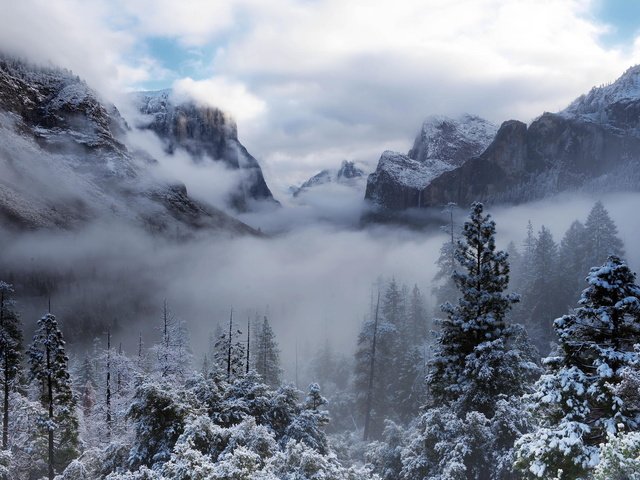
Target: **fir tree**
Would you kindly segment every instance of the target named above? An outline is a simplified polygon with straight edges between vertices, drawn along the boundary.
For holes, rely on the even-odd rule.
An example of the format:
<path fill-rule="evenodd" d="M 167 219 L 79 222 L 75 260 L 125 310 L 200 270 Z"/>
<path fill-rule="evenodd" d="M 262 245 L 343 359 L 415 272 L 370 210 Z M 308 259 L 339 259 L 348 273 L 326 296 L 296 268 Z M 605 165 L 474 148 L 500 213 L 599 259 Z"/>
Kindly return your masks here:
<path fill-rule="evenodd" d="M 449 203 L 444 211 L 448 218 L 448 224 L 440 228 L 446 233 L 447 237 L 440 250 L 440 254 L 436 263 L 438 270 L 433 280 L 440 283 L 433 290 L 437 303 L 442 304 L 455 301 L 458 293 L 453 278 L 453 274 L 457 267 L 455 254 L 457 241 L 459 236 L 454 220 L 454 214 L 456 207 L 456 203 Z"/>
<path fill-rule="evenodd" d="M 482 203 L 474 203 L 471 210 L 470 219 L 464 224 L 463 237 L 457 244 L 456 259 L 465 272 L 454 272 L 454 280 L 460 292 L 461 297 L 456 305 L 446 304 L 441 307 L 448 317 L 441 322 L 441 329 L 427 379 L 433 403 L 441 405 L 454 404 L 457 412 L 478 411 L 492 417 L 496 397 L 501 394 L 508 395 L 518 395 L 524 393 L 530 365 L 522 359 L 519 350 L 510 350 L 509 342 L 515 330 L 506 323 L 506 316 L 510 308 L 519 299 L 516 295 L 504 293 L 509 282 L 509 267 L 506 253 L 495 249 L 495 224 L 488 215 L 484 215 Z"/>
<path fill-rule="evenodd" d="M 263 321 L 256 335 L 255 356 L 255 370 L 262 378 L 265 383 L 272 387 L 278 387 L 281 383 L 282 370 L 280 364 L 280 352 L 274 333 L 267 316 L 264 316 Z"/>
<path fill-rule="evenodd" d="M 576 220 L 574 221 L 566 232 L 561 242 L 558 263 L 561 267 L 559 274 L 560 286 L 563 306 L 566 310 L 573 303 L 585 286 L 585 273 L 588 269 L 586 263 L 588 257 L 586 249 L 586 236 L 584 224 Z"/>
<path fill-rule="evenodd" d="M 241 330 L 235 328 L 233 322 L 233 311 L 231 311 L 229 321 L 228 330 L 220 333 L 214 345 L 214 357 L 219 371 L 224 374 L 227 381 L 231 381 L 240 377 L 245 373 L 245 347 Z"/>
<path fill-rule="evenodd" d="M 38 322 L 38 327 L 29 348 L 29 357 L 31 374 L 41 388 L 41 402 L 47 410 L 47 417 L 42 420 L 42 427 L 47 431 L 48 439 L 48 476 L 50 480 L 54 478 L 56 470 L 61 471 L 77 455 L 78 443 L 78 423 L 75 411 L 75 404 L 68 367 L 68 358 L 65 352 L 65 344 L 62 333 L 54 315 L 47 313 Z"/>
<path fill-rule="evenodd" d="M 13 309 L 13 303 L 11 296 L 13 292 L 13 286 L 0 280 L 0 364 L 3 392 L 3 401 L 2 446 L 3 450 L 9 449 L 10 395 L 11 391 L 15 389 L 17 379 L 19 375 L 21 366 L 22 332 L 19 318 L 17 314 Z"/>
<path fill-rule="evenodd" d="M 546 227 L 542 226 L 535 241 L 533 253 L 533 272 L 527 289 L 523 295 L 523 308 L 528 314 L 525 318 L 525 325 L 531 338 L 535 340 L 536 345 L 541 352 L 547 353 L 554 338 L 553 328 L 550 320 L 561 314 L 564 308 L 561 287 L 559 283 L 558 260 L 558 249 L 550 231 Z"/>
<path fill-rule="evenodd" d="M 526 435 L 518 441 L 518 465 L 529 476 L 535 478 L 557 476 L 559 471 L 567 478 L 583 478 L 598 462 L 598 444 L 608 441 L 606 436 L 621 431 L 637 430 L 640 426 L 640 405 L 637 400 L 640 354 L 636 348 L 640 341 L 640 288 L 635 283 L 635 276 L 624 262 L 612 255 L 602 267 L 592 268 L 588 278 L 588 287 L 584 290 L 577 309 L 571 313 L 555 320 L 554 325 L 560 341 L 560 351 L 544 360 L 548 372 L 541 377 L 531 398 L 535 415 L 541 421 L 537 431 Z"/>
<path fill-rule="evenodd" d="M 602 203 L 598 200 L 595 204 L 589 214 L 585 224 L 586 256 L 585 271 L 593 265 L 600 265 L 606 260 L 608 256 L 613 255 L 620 257 L 624 257 L 624 248 L 622 240 L 618 236 L 617 227 Z"/>

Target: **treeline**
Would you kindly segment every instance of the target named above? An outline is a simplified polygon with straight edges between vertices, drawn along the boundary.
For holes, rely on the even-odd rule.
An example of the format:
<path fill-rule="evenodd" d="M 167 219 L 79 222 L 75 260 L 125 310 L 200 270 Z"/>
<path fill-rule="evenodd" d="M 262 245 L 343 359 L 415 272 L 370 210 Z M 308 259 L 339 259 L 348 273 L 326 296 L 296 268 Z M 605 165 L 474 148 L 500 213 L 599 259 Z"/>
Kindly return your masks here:
<path fill-rule="evenodd" d="M 332 450 L 324 430 L 329 420 L 325 400 L 317 383 L 310 384 L 306 395 L 290 385 L 282 385 L 278 343 L 267 317 L 249 322 L 245 333 L 238 328 L 231 314 L 227 325 L 219 327 L 210 339 L 210 350 L 203 360 L 201 371 L 194 371 L 188 331 L 185 322 L 175 317 L 165 302 L 159 324 L 160 341 L 146 349 L 140 336 L 136 356 L 130 356 L 113 343 L 110 331 L 94 342 L 93 350 L 74 366 L 70 365 L 62 332 L 54 314 L 48 313 L 40 319 L 32 342 L 24 349 L 19 316 L 11 300 L 13 287 L 0 281 L 0 347 L 3 397 L 3 441 L 0 453 L 0 478 L 15 480 L 49 479 L 68 480 L 93 479 L 232 479 L 326 478 L 349 480 L 371 478 L 367 470 L 344 467 Z"/>
<path fill-rule="evenodd" d="M 175 317 L 165 302 L 158 324 L 159 340 L 147 348 L 139 338 L 137 352 L 131 356 L 113 342 L 109 331 L 94 343 L 93 351 L 70 367 L 62 332 L 53 313 L 44 314 L 32 342 L 23 349 L 20 319 L 11 300 L 13 288 L 0 282 L 0 373 L 3 396 L 3 441 L 0 456 L 0 475 L 13 479 L 57 478 L 62 479 L 294 479 L 475 480 L 640 478 L 640 291 L 634 275 L 622 259 L 623 245 L 603 204 L 596 204 L 584 224 L 574 223 L 558 246 L 546 227 L 529 227 L 522 245 L 510 245 L 506 252 L 496 248 L 496 225 L 478 202 L 460 229 L 451 220 L 441 254 L 434 296 L 443 303 L 437 319 L 420 290 L 392 279 L 379 283 L 357 339 L 353 357 L 334 351 L 328 338 L 313 356 L 304 351 L 301 375 L 313 381 L 305 394 L 284 383 L 278 342 L 268 318 L 238 319 L 234 312 L 211 334 L 206 354 L 195 360 L 185 322 Z"/>
<path fill-rule="evenodd" d="M 444 303 L 432 357 L 427 361 L 426 400 L 420 413 L 406 425 L 388 421 L 380 440 L 370 445 L 364 458 L 383 479 L 593 479 L 640 479 L 640 352 L 640 291 L 634 274 L 619 256 L 623 246 L 604 207 L 598 202 L 590 214 L 582 232 L 575 222 L 558 249 L 544 226 L 535 237 L 531 229 L 519 265 L 522 284 L 528 287 L 519 307 L 521 296 L 509 291 L 510 272 L 509 255 L 495 247 L 495 225 L 480 203 L 474 205 L 459 237 L 443 247 L 440 265 L 452 268 L 452 289 L 440 288 L 436 293 L 449 292 L 456 300 Z M 578 270 L 585 267 L 586 281 L 577 303 L 558 318 L 543 307 L 550 298 L 562 305 L 564 296 L 579 289 Z M 545 338 L 555 343 L 550 354 L 541 360 L 526 329 L 514 321 L 519 320 L 536 332 L 552 325 L 555 336 Z M 584 261 L 600 259 L 601 265 L 586 270 Z M 573 264 L 561 264 L 569 253 L 575 253 Z M 559 279 L 563 277 L 573 280 L 561 289 Z M 549 281 L 546 288 L 539 287 L 542 280 Z"/>

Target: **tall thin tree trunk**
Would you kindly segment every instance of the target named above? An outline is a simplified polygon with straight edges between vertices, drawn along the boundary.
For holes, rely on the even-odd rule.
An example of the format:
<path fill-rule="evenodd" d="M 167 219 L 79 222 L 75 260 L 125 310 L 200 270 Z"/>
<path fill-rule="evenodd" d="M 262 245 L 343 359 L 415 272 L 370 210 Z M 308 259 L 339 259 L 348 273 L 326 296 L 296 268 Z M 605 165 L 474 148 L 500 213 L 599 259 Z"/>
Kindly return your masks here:
<path fill-rule="evenodd" d="M 8 357 L 9 341 L 4 322 L 4 316 L 5 302 L 4 291 L 0 291 L 0 333 L 3 337 L 3 364 L 4 377 L 3 382 L 4 391 L 3 414 L 3 424 L 2 445 L 2 449 L 5 450 L 8 448 L 8 435 L 9 413 L 9 368 Z"/>
<path fill-rule="evenodd" d="M 248 375 L 250 368 L 250 317 L 248 317 L 247 324 L 247 343 L 246 364 L 246 372 Z"/>
<path fill-rule="evenodd" d="M 232 346 L 232 331 L 233 313 L 233 309 L 231 309 L 229 325 L 228 351 L 227 354 L 227 381 L 230 381 L 231 375 L 231 368 Z"/>
<path fill-rule="evenodd" d="M 379 308 L 380 292 L 378 291 L 374 321 L 374 326 L 372 342 L 369 378 L 368 384 L 366 406 L 363 439 L 366 442 L 369 438 L 370 432 L 371 414 L 373 399 L 373 389 L 375 365 L 375 360 L 377 337 L 378 318 Z"/>
<path fill-rule="evenodd" d="M 48 415 L 49 419 L 48 432 L 48 476 L 49 480 L 53 480 L 55 475 L 54 468 L 54 434 L 53 425 L 54 411 L 53 388 L 53 382 L 51 370 L 50 347 L 47 341 L 46 348 L 47 383 L 48 403 Z M 47 338 L 49 340 L 51 333 L 47 327 Z"/>
<path fill-rule="evenodd" d="M 106 412 L 107 434 L 110 438 L 111 432 L 112 419 L 111 408 L 111 385 L 110 387 L 111 374 L 110 344 L 111 337 L 110 332 L 110 328 L 107 331 L 107 351 L 106 374 Z"/>

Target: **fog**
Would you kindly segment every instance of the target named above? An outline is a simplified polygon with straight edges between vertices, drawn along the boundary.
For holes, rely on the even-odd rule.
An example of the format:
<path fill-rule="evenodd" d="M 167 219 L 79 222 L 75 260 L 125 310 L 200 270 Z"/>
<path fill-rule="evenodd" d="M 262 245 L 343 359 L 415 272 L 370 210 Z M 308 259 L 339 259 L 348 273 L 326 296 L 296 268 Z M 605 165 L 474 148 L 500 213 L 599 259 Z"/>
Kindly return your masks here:
<path fill-rule="evenodd" d="M 301 211 L 314 211 L 316 216 L 330 216 L 339 206 L 330 202 L 323 208 L 317 203 L 312 206 L 285 206 L 276 213 L 263 215 L 263 224 L 277 226 L 280 233 L 264 238 L 247 236 L 232 238 L 203 234 L 187 242 L 179 243 L 152 236 L 142 229 L 101 221 L 74 232 L 44 231 L 18 234 L 2 233 L 0 263 L 8 278 L 57 277 L 59 283 L 51 293 L 52 307 L 75 345 L 104 333 L 104 324 L 117 323 L 116 339 L 133 352 L 140 331 L 147 346 L 157 341 L 163 300 L 167 300 L 173 314 L 188 323 L 197 360 L 205 349 L 208 336 L 218 324 L 227 322 L 231 307 L 243 330 L 248 317 L 268 314 L 278 337 L 287 374 L 290 378 L 296 347 L 307 357 L 328 338 L 341 351 L 349 352 L 353 349 L 363 317 L 369 312 L 372 293 L 379 278 L 394 278 L 410 286 L 417 284 L 424 293 L 430 294 L 437 255 L 446 235 L 431 231 L 411 231 L 402 227 L 374 226 L 358 229 L 339 216 L 337 222 L 301 221 Z M 521 245 L 529 219 L 537 232 L 542 224 L 550 228 L 558 243 L 571 222 L 577 219 L 584 221 L 595 199 L 582 195 L 562 195 L 548 200 L 510 208 L 489 208 L 497 223 L 498 245 L 503 248 L 511 240 Z M 640 263 L 640 248 L 635 240 L 640 228 L 640 219 L 634 210 L 640 203 L 639 194 L 616 194 L 601 197 L 617 224 L 627 250 L 628 261 L 635 270 Z M 27 282 L 16 281 L 18 306 L 28 331 L 46 308 L 47 294 L 25 286 Z M 289 228 L 281 228 L 288 220 Z"/>

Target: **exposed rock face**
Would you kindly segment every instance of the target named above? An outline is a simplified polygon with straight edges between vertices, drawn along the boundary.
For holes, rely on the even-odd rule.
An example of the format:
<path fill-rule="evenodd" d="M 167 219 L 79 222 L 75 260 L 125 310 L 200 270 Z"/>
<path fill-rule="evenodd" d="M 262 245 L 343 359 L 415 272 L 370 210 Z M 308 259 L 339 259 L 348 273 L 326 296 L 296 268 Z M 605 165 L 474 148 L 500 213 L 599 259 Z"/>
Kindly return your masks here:
<path fill-rule="evenodd" d="M 423 206 L 423 190 L 437 177 L 460 166 L 469 158 L 482 152 L 492 140 L 497 129 L 493 124 L 476 116 L 465 115 L 458 119 L 443 117 L 430 117 L 424 122 L 411 150 L 405 155 L 397 152 L 385 151 L 380 158 L 376 171 L 369 176 L 365 196 L 377 206 L 391 211 Z"/>
<path fill-rule="evenodd" d="M 440 150 L 457 161 L 448 160 L 440 169 L 398 154 L 383 153 L 377 171 L 370 176 L 366 197 L 385 210 L 401 210 L 413 207 L 439 207 L 449 202 L 467 205 L 474 201 L 490 203 L 518 203 L 541 198 L 560 192 L 580 189 L 603 191 L 636 190 L 640 189 L 640 65 L 630 69 L 613 84 L 593 89 L 573 102 L 567 109 L 556 114 L 546 112 L 529 125 L 513 120 L 504 122 L 492 141 L 474 153 L 470 149 Z M 430 144 L 458 144 L 448 140 L 447 130 L 442 128 L 427 136 L 432 139 Z M 409 155 L 416 160 L 423 160 L 425 147 L 414 146 Z"/>
<path fill-rule="evenodd" d="M 306 181 L 298 187 L 291 187 L 290 190 L 295 198 L 303 192 L 320 185 L 331 183 L 335 183 L 352 186 L 357 186 L 358 182 L 364 178 L 365 172 L 354 164 L 354 162 L 344 160 L 340 168 L 336 170 L 327 169 L 323 170 Z"/>
<path fill-rule="evenodd" d="M 17 60 L 0 56 L 0 220 L 19 228 L 74 228 L 97 218 L 119 219 L 173 235 L 178 229 L 184 233 L 189 229 L 205 228 L 234 233 L 254 233 L 253 229 L 212 207 L 200 204 L 189 197 L 183 185 L 167 185 L 151 179 L 146 170 L 154 159 L 136 157 L 125 145 L 124 134 L 128 126 L 113 105 L 106 104 L 81 80 L 67 71 L 33 66 Z"/>
<path fill-rule="evenodd" d="M 230 169 L 241 169 L 244 173 L 243 179 L 230 203 L 241 212 L 249 209 L 251 201 L 267 201 L 277 204 L 264 179 L 261 168 L 257 161 L 238 140 L 236 123 L 220 110 L 190 102 L 174 103 L 170 90 L 155 92 L 143 92 L 137 95 L 140 111 L 149 116 L 150 122 L 140 127 L 152 129 L 165 143 L 167 152 L 172 153 L 178 148 L 183 148 L 193 156 L 196 161 L 221 161 Z"/>

